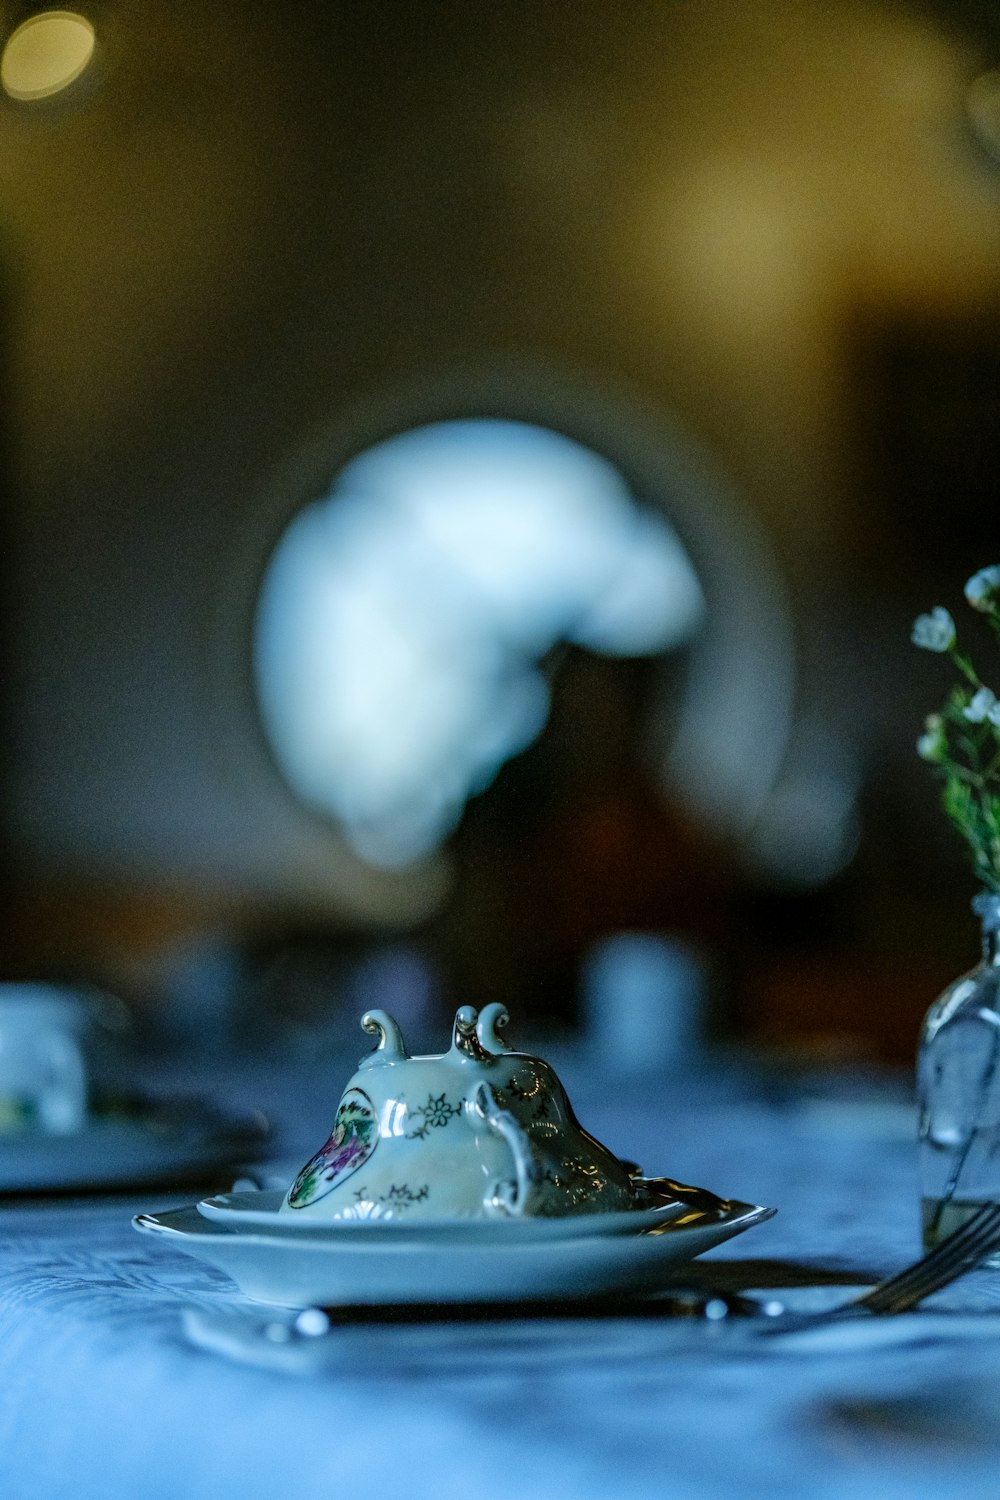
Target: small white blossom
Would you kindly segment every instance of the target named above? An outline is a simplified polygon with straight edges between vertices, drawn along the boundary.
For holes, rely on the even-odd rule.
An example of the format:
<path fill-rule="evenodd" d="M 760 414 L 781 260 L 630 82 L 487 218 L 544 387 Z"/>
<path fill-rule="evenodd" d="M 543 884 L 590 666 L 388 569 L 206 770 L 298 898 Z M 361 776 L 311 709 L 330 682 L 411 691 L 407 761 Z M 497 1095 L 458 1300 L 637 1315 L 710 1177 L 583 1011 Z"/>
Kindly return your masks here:
<path fill-rule="evenodd" d="M 996 722 L 994 716 L 1000 708 L 995 695 L 988 687 L 981 687 L 975 694 L 968 705 L 963 710 L 964 718 L 973 723 L 982 723 L 988 719 L 992 722 Z"/>
<path fill-rule="evenodd" d="M 942 760 L 947 748 L 943 717 L 939 714 L 930 714 L 925 721 L 925 732 L 917 741 L 916 749 L 919 756 L 928 761 L 936 762 Z"/>
<path fill-rule="evenodd" d="M 1000 607 L 1000 565 L 993 565 L 980 570 L 967 581 L 964 592 L 967 600 L 973 608 L 989 614 Z"/>
<path fill-rule="evenodd" d="M 924 649 L 940 653 L 948 651 L 955 641 L 955 625 L 952 617 L 946 609 L 936 605 L 929 614 L 922 614 L 915 621 L 912 629 L 911 638 L 913 644 Z"/>

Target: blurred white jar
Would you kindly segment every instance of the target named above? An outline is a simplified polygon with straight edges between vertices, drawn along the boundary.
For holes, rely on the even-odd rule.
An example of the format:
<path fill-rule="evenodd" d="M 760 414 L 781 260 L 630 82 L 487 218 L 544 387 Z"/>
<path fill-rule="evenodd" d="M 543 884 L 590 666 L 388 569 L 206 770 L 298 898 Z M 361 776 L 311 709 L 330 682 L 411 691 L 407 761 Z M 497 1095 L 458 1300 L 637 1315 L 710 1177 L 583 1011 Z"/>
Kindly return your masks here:
<path fill-rule="evenodd" d="M 87 1110 L 87 1079 L 81 1036 L 89 1018 L 84 1003 L 71 992 L 42 983 L 0 983 L 0 1135 L 32 1129 L 53 1134 L 71 1134 L 83 1129 Z"/>
<path fill-rule="evenodd" d="M 581 976 L 582 1021 L 587 1054 L 606 1071 L 622 1077 L 656 1074 L 690 1064 L 702 1052 L 706 987 L 704 967 L 695 954 L 675 938 L 658 932 L 624 931 L 607 936 L 595 944 L 585 959 Z"/>

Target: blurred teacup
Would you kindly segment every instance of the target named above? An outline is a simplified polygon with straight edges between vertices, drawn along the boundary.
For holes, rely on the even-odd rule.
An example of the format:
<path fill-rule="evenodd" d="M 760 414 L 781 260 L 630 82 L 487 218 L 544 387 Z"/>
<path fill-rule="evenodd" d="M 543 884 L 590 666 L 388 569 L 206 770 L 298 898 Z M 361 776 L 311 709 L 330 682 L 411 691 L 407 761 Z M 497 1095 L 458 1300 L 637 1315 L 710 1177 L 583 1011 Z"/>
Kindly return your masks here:
<path fill-rule="evenodd" d="M 72 1134 L 83 1129 L 87 1110 L 87 1081 L 81 1034 L 88 1018 L 85 1004 L 70 991 L 42 983 L 0 983 L 0 1134 L 32 1130 L 55 1134 Z"/>

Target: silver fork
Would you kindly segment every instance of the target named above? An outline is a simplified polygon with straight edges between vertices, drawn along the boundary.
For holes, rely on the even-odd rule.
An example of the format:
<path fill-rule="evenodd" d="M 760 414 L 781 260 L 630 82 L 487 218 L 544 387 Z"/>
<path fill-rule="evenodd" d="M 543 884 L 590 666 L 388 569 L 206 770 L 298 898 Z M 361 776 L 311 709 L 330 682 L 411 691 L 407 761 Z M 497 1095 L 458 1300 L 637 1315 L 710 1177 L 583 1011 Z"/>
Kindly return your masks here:
<path fill-rule="evenodd" d="M 860 1296 L 836 1307 L 815 1313 L 792 1314 L 779 1308 L 761 1308 L 770 1319 L 760 1330 L 768 1334 L 786 1333 L 856 1317 L 871 1315 L 883 1316 L 906 1312 L 980 1263 L 992 1251 L 1000 1247 L 1000 1204 L 986 1204 L 924 1256 L 897 1274 L 879 1283 Z"/>

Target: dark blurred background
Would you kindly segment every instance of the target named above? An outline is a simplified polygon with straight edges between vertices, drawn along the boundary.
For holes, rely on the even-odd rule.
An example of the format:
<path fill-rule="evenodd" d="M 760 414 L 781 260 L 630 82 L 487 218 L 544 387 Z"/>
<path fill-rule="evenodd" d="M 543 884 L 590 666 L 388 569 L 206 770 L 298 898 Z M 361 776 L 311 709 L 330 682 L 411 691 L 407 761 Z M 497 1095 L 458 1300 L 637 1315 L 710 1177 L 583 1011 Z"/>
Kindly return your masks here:
<path fill-rule="evenodd" d="M 386 4 L 80 0 L 98 47 L 82 79 L 50 99 L 2 99 L 0 126 L 4 505 L 0 977 L 95 983 L 120 995 L 165 1038 L 183 1046 L 309 1034 L 386 997 L 425 1023 L 454 1003 L 503 1000 L 533 1022 L 579 1023 L 595 965 L 620 933 L 655 937 L 662 960 L 693 963 L 706 1032 L 800 1055 L 907 1059 L 933 995 L 976 955 L 972 881 L 913 742 L 948 687 L 948 667 L 909 646 L 912 616 L 938 602 L 961 614 L 964 578 L 1000 556 L 1000 155 L 1000 24 L 994 4 L 821 0 L 668 0 Z M 500 767 L 438 844 L 409 861 L 374 861 L 284 778 L 257 708 L 253 659 L 257 593 L 283 529 L 357 455 L 413 427 L 475 417 L 530 423 L 560 434 L 612 463 L 637 501 L 667 516 L 706 599 L 702 624 L 675 652 L 626 658 L 560 642 L 542 654 L 551 707 L 539 737 Z M 1 5 L 4 37 L 28 14 Z"/>

